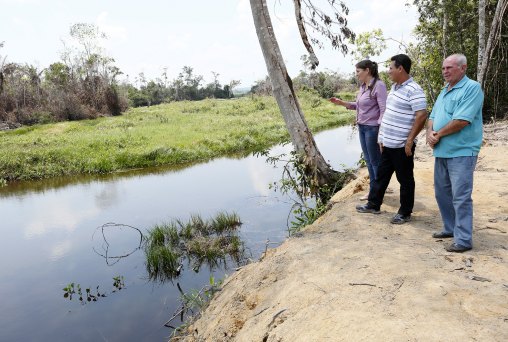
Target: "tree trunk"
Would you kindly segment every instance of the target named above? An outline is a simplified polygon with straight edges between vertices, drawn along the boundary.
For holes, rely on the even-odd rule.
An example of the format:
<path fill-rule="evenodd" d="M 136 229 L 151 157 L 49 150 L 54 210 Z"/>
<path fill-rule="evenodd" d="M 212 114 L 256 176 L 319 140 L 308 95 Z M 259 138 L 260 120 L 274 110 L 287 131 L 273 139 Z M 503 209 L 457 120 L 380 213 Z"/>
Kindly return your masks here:
<path fill-rule="evenodd" d="M 446 7 L 445 0 L 442 0 L 441 5 L 443 12 L 442 33 L 442 43 L 443 59 L 447 57 L 447 43 L 448 29 L 447 31 L 448 25 L 448 15 Z"/>
<path fill-rule="evenodd" d="M 486 24 L 485 16 L 486 12 L 486 0 L 479 0 L 478 5 L 478 34 L 479 38 L 478 45 L 478 50 L 477 73 L 477 80 L 483 80 L 484 75 L 482 73 L 482 66 L 485 50 L 486 38 L 485 40 Z"/>
<path fill-rule="evenodd" d="M 488 68 L 490 59 L 492 56 L 495 47 L 499 40 L 501 27 L 501 23 L 503 18 L 504 13 L 508 6 L 508 0 L 498 0 L 495 12 L 490 28 L 489 36 L 486 44 L 485 51 L 482 62 L 481 67 L 478 71 L 477 76 L 477 80 L 481 85 L 483 89 L 485 85 L 485 78 Z"/>
<path fill-rule="evenodd" d="M 309 129 L 293 88 L 291 79 L 288 74 L 274 33 L 266 2 L 266 0 L 250 0 L 251 8 L 258 38 L 265 61 L 270 79 L 272 83 L 273 92 L 289 133 L 294 147 L 297 153 L 301 155 L 303 163 L 306 165 L 308 174 L 312 176 L 318 187 L 327 184 L 331 185 L 337 172 L 328 165 L 318 149 L 312 134 Z"/>

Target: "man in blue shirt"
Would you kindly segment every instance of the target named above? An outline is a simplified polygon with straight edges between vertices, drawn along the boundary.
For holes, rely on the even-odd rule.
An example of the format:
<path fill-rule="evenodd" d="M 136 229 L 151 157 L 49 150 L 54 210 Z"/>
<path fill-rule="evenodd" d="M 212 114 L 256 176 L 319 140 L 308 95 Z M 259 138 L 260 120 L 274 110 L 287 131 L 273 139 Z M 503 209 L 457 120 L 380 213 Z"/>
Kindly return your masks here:
<path fill-rule="evenodd" d="M 436 198 L 443 222 L 443 231 L 432 234 L 434 238 L 454 238 L 454 242 L 445 249 L 450 252 L 462 252 L 472 249 L 473 207 L 471 195 L 473 186 L 473 175 L 482 141 L 482 109 L 484 97 L 480 84 L 466 76 L 467 60 L 463 54 L 454 54 L 445 59 L 442 66 L 442 74 L 447 83 L 439 95 L 434 106 L 428 122 L 427 131 L 427 142 L 433 150 L 435 158 L 434 181 Z"/>

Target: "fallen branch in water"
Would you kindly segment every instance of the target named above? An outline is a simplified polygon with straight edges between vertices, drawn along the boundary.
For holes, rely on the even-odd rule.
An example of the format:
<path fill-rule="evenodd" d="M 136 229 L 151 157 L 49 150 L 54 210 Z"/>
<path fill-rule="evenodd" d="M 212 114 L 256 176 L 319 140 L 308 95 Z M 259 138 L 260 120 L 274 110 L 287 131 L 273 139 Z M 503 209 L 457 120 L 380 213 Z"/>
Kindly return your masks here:
<path fill-rule="evenodd" d="M 102 234 L 103 239 L 106 247 L 102 246 L 106 253 L 102 254 L 100 253 L 93 247 L 94 252 L 99 255 L 105 258 L 108 266 L 114 265 L 122 259 L 129 256 L 141 248 L 144 237 L 141 230 L 135 227 L 123 224 L 119 224 L 110 222 L 111 223 L 106 223 L 99 227 L 98 226 L 92 236 L 92 240 L 93 240 L 96 232 L 100 229 Z M 130 252 L 124 255 L 116 256 L 108 256 L 109 248 L 109 244 L 104 233 L 105 229 L 112 228 L 120 228 L 124 227 L 136 230 L 140 235 L 139 246 Z M 110 265 L 109 259 L 117 259 L 112 263 Z"/>

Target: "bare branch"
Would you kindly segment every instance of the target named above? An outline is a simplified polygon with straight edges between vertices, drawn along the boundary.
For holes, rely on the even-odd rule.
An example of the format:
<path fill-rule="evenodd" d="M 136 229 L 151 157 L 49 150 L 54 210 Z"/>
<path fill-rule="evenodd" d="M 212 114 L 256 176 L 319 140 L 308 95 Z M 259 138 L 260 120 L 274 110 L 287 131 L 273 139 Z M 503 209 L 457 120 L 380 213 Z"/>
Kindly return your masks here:
<path fill-rule="evenodd" d="M 309 42 L 308 37 L 306 32 L 302 15 L 301 10 L 301 0 L 294 0 L 295 11 L 295 15 L 298 28 L 303 42 L 306 48 L 309 53 L 309 57 L 310 67 L 312 71 L 319 65 L 319 61 L 310 43 Z"/>

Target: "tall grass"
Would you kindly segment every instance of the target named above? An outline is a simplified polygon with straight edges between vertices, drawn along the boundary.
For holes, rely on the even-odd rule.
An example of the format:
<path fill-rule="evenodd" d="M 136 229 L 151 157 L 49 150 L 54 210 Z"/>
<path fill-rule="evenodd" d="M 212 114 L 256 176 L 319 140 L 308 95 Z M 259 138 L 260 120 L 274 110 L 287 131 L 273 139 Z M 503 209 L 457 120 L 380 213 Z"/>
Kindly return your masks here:
<path fill-rule="evenodd" d="M 180 273 L 184 259 L 188 259 L 189 263 L 193 264 L 192 268 L 197 271 L 205 263 L 211 267 L 215 267 L 224 262 L 228 256 L 239 263 L 243 256 L 243 243 L 236 233 L 241 224 L 240 219 L 236 213 L 228 213 L 220 212 L 215 217 L 205 221 L 198 215 L 192 215 L 189 221 L 185 223 L 179 220 L 175 220 L 169 223 L 161 224 L 155 226 L 147 232 L 145 243 L 146 268 L 150 279 L 163 282 L 177 277 Z"/>
<path fill-rule="evenodd" d="M 131 109 L 121 116 L 34 126 L 0 132 L 0 179 L 10 180 L 26 180 L 87 173 L 107 173 L 122 170 L 163 165 L 173 165 L 206 160 L 215 157 L 234 154 L 244 154 L 265 149 L 274 144 L 288 139 L 288 134 L 275 101 L 270 97 L 244 97 L 239 99 L 223 100 L 184 101 L 150 107 Z M 314 132 L 351 122 L 353 113 L 319 98 L 315 94 L 303 92 L 299 97 L 309 125 Z"/>

